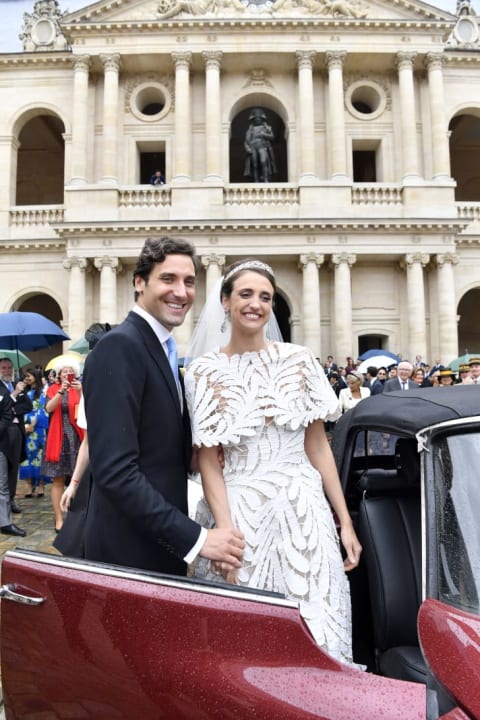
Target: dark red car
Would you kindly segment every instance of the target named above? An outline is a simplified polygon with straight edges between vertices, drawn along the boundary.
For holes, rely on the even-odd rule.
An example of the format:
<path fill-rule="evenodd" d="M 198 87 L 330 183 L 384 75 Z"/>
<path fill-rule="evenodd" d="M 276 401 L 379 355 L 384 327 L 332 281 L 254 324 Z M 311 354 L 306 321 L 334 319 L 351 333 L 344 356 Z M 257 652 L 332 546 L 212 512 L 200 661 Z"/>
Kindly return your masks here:
<path fill-rule="evenodd" d="M 417 390 L 371 397 L 343 416 L 334 432 L 334 450 L 346 496 L 364 547 L 361 565 L 351 576 L 355 659 L 367 665 L 367 672 L 349 669 L 329 657 L 315 645 L 294 603 L 277 595 L 19 550 L 7 553 L 2 566 L 1 637 L 2 682 L 7 720 L 81 719 L 156 720 L 300 720 L 311 718 L 334 720 L 391 720 L 480 718 L 480 630 L 479 607 L 480 577 L 480 387 Z"/>

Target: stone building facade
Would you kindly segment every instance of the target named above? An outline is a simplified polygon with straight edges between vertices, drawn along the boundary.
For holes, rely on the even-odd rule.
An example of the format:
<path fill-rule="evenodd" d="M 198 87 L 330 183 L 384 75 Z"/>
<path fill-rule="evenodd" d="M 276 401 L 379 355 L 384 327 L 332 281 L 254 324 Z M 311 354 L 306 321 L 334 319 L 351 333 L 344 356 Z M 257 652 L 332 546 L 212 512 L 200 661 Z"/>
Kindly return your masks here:
<path fill-rule="evenodd" d="M 339 362 L 374 346 L 445 363 L 464 352 L 480 352 L 480 55 L 478 20 L 471 2 L 459 1 L 456 16 L 415 0 L 102 0 L 71 14 L 61 14 L 57 0 L 38 0 L 24 17 L 22 53 L 0 54 L 0 312 L 35 309 L 61 324 L 74 341 L 92 321 L 118 323 L 133 303 L 132 266 L 145 237 L 166 234 L 188 238 L 195 244 L 202 263 L 195 308 L 176 336 L 180 346 L 187 341 L 207 293 L 226 265 L 243 256 L 265 257 L 275 269 L 278 284 L 277 313 L 285 338 L 310 346 L 318 358 L 333 354 Z M 253 108 L 261 108 L 272 130 L 276 173 L 265 183 L 245 175 L 245 136 Z M 150 176 L 158 168 L 165 175 L 165 185 L 150 185 Z"/>

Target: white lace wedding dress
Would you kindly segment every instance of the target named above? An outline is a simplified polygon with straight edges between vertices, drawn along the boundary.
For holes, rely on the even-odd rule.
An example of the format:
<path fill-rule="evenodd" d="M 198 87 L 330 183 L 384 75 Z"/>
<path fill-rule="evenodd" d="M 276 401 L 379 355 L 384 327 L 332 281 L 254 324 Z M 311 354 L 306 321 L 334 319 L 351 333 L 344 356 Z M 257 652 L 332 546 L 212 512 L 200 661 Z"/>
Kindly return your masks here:
<path fill-rule="evenodd" d="M 185 376 L 186 396 L 192 422 L 193 441 L 196 446 L 223 446 L 225 460 L 224 475 L 233 524 L 245 534 L 246 545 L 243 566 L 238 573 L 238 584 L 280 592 L 299 602 L 300 610 L 317 643 L 336 659 L 352 665 L 350 594 L 331 510 L 323 491 L 321 476 L 308 460 L 304 447 L 305 427 L 316 419 L 336 420 L 340 413 L 338 400 L 313 354 L 305 348 L 287 343 L 271 343 L 267 350 L 229 357 L 223 353 L 211 352 L 194 361 L 189 367 Z M 205 527 L 213 527 L 213 517 L 203 499 L 199 504 L 196 520 Z M 195 574 L 215 580 L 208 561 L 200 560 Z"/>

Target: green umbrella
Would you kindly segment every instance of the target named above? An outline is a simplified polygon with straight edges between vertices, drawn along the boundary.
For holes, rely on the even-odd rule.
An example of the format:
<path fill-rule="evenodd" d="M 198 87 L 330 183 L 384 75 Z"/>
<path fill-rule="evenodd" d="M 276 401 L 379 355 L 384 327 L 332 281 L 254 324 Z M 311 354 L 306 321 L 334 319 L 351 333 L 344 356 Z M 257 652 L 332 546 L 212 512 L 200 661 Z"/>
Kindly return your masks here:
<path fill-rule="evenodd" d="M 23 352 L 15 350 L 0 349 L 0 358 L 9 358 L 12 362 L 16 370 L 27 365 L 31 364 L 32 362 Z"/>
<path fill-rule="evenodd" d="M 85 337 L 83 336 L 77 340 L 69 347 L 69 351 L 73 351 L 82 354 L 87 354 L 89 351 L 89 344 Z"/>
<path fill-rule="evenodd" d="M 458 372 L 460 364 L 468 364 L 469 360 L 474 357 L 479 357 L 480 353 L 468 353 L 470 354 L 465 354 L 457 358 L 448 364 L 448 365 L 454 372 Z"/>

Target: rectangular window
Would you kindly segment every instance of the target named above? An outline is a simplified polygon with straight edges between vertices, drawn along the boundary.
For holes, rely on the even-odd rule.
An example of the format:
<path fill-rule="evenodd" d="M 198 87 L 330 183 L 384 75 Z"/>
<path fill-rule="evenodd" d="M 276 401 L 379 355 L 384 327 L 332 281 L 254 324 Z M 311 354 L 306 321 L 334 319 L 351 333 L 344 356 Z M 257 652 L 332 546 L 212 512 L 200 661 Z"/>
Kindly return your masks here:
<path fill-rule="evenodd" d="M 142 141 L 137 143 L 138 162 L 137 167 L 138 176 L 136 182 L 143 185 L 150 184 L 150 180 L 157 170 L 160 172 L 167 183 L 168 181 L 166 162 L 165 142 L 161 141 Z"/>
<path fill-rule="evenodd" d="M 381 181 L 380 160 L 380 141 L 373 139 L 358 139 L 352 141 L 352 165 L 353 181 L 357 183 L 373 183 Z"/>

